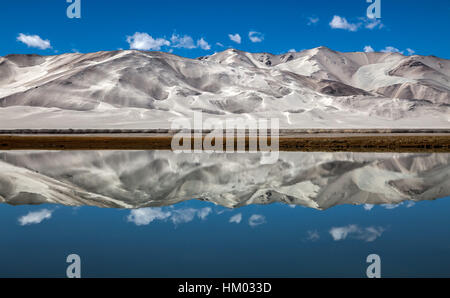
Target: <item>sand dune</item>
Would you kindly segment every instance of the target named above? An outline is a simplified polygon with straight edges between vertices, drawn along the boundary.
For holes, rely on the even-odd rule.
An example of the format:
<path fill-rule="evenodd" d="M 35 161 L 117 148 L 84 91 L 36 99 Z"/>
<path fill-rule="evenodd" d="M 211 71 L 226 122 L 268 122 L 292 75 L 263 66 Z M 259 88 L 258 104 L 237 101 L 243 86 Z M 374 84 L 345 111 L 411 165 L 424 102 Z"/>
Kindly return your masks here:
<path fill-rule="evenodd" d="M 318 209 L 324 209 L 343 204 L 396 204 L 406 200 L 419 201 L 446 197 L 450 195 L 450 154 L 346 153 L 294 153 L 282 152 L 277 162 L 269 165 L 260 163 L 261 153 L 231 154 L 178 154 L 168 151 L 84 151 L 36 152 L 0 152 L 0 202 L 16 205 L 52 203 L 74 206 L 84 205 L 115 208 L 136 208 L 152 206 L 166 206 L 193 199 L 201 199 L 226 207 L 235 208 L 252 204 L 268 204 L 277 202 L 305 206 Z"/>
<path fill-rule="evenodd" d="M 431 56 L 404 56 L 398 53 L 343 53 L 320 47 L 314 49 L 280 55 L 261 53 L 249 53 L 231 49 L 209 56 L 193 59 L 189 59 L 162 52 L 123 51 L 103 52 L 84 54 L 65 54 L 53 56 L 23 55 L 11 55 L 0 58 L 0 129 L 35 128 L 141 128 L 170 128 L 171 121 L 180 117 L 192 117 L 193 111 L 202 111 L 205 117 L 223 119 L 242 116 L 250 119 L 278 117 L 283 128 L 448 128 L 450 119 L 450 61 Z"/>

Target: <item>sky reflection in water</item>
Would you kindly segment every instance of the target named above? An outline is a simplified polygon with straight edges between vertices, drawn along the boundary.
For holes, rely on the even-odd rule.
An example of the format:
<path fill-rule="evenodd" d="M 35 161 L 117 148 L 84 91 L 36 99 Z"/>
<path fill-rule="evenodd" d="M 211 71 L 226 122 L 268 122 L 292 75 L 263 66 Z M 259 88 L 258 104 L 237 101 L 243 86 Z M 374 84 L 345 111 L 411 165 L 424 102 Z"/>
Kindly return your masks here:
<path fill-rule="evenodd" d="M 185 202 L 171 207 L 148 209 L 139 216 L 129 210 L 105 209 L 95 207 L 25 206 L 15 207 L 2 204 L 0 208 L 0 218 L 2 241 L 0 248 L 0 277 L 45 277 L 50 276 L 65 277 L 65 257 L 74 252 L 82 257 L 82 276 L 87 277 L 314 277 L 344 276 L 365 277 L 366 256 L 375 252 L 382 257 L 382 276 L 450 276 L 450 197 L 439 200 L 415 203 L 404 203 L 397 207 L 389 206 L 375 206 L 371 209 L 364 206 L 338 206 L 324 211 L 278 204 L 263 206 L 252 205 L 235 210 L 230 210 L 208 203 L 196 201 Z"/>

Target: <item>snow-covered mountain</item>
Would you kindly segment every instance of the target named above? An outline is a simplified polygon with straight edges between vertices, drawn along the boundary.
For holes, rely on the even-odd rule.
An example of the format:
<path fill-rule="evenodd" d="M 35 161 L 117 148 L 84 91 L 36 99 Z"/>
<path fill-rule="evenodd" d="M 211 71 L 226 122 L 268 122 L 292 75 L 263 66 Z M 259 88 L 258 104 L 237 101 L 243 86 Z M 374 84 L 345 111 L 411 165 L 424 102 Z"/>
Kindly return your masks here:
<path fill-rule="evenodd" d="M 86 54 L 71 53 L 53 56 L 23 55 L 10 55 L 0 58 L 0 129 L 25 128 L 170 128 L 170 121 L 181 116 L 192 117 L 193 111 L 203 111 L 205 117 L 222 118 L 244 116 L 248 119 L 279 117 L 282 128 L 323 128 L 406 127 L 410 128 L 421 127 L 450 128 L 450 61 L 432 56 L 404 56 L 398 53 L 345 53 L 333 51 L 325 47 L 280 55 L 261 53 L 248 53 L 232 49 L 197 59 L 189 59 L 163 52 L 124 51 L 102 52 Z"/>
<path fill-rule="evenodd" d="M 193 199 L 208 201 L 226 207 L 235 208 L 252 204 L 268 204 L 276 202 L 305 206 L 318 209 L 324 209 L 343 204 L 395 204 L 408 200 L 416 201 L 437 199 L 450 196 L 450 154 L 337 153 L 325 153 L 281 152 L 277 163 L 265 166 L 260 163 L 261 153 L 185 154 L 176 154 L 170 151 L 98 151 L 18 152 L 0 152 L 0 202 L 14 205 L 52 203 L 74 206 L 83 205 L 116 208 L 133 208 L 165 206 Z"/>

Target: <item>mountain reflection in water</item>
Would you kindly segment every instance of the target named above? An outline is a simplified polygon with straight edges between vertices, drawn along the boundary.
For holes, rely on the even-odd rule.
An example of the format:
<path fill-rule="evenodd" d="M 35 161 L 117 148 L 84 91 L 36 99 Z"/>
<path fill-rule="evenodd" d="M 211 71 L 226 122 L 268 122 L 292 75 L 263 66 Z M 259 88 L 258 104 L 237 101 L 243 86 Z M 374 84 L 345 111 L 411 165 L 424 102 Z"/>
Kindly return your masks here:
<path fill-rule="evenodd" d="M 403 201 L 422 201 L 450 196 L 450 154 L 342 153 L 281 152 L 277 162 L 269 165 L 260 163 L 261 153 L 205 154 L 176 154 L 170 151 L 81 151 L 35 152 L 9 151 L 0 153 L 0 202 L 17 205 L 52 203 L 70 206 L 93 206 L 113 208 L 135 208 L 167 206 L 193 199 L 208 201 L 227 208 L 236 208 L 253 204 L 268 204 L 277 202 L 293 205 L 300 205 L 322 210 L 341 204 L 397 204 Z"/>
<path fill-rule="evenodd" d="M 0 245 L 0 277 L 66 277 L 67 256 L 75 253 L 81 257 L 83 277 L 366 277 L 367 256 L 375 253 L 381 257 L 381 277 L 450 277 L 449 154 L 284 153 L 275 165 L 261 165 L 259 154 L 176 154 L 164 151 L 9 152 L 0 153 L 0 206 L 0 236 L 4 245 Z"/>

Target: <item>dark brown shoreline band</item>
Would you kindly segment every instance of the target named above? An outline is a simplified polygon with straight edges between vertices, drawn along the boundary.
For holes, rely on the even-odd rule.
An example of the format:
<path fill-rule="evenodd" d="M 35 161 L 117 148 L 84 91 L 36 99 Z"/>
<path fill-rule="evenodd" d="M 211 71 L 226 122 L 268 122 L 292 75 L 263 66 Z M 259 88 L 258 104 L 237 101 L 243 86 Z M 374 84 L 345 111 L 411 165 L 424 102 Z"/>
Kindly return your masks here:
<path fill-rule="evenodd" d="M 363 134 L 359 135 L 356 133 L 351 135 L 347 133 L 341 136 L 316 134 L 311 136 L 305 135 L 287 136 L 279 135 L 279 151 L 352 152 L 393 152 L 406 153 L 411 152 L 436 153 L 450 153 L 450 134 L 422 134 L 418 135 L 410 134 Z M 172 135 L 168 134 L 148 135 L 117 134 L 113 136 L 96 135 L 15 135 L 0 134 L 0 151 L 5 150 L 171 150 Z M 245 147 L 248 152 L 249 138 L 245 137 Z M 238 140 L 242 141 L 242 137 L 234 137 L 235 149 Z M 270 143 L 270 138 L 261 137 L 265 143 Z M 191 142 L 193 148 L 196 139 L 192 137 Z M 225 150 L 226 138 L 224 137 L 223 143 Z"/>

